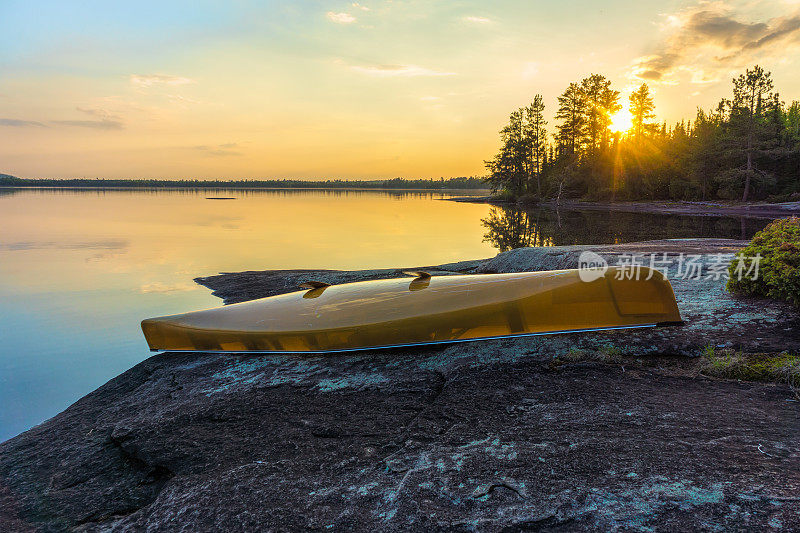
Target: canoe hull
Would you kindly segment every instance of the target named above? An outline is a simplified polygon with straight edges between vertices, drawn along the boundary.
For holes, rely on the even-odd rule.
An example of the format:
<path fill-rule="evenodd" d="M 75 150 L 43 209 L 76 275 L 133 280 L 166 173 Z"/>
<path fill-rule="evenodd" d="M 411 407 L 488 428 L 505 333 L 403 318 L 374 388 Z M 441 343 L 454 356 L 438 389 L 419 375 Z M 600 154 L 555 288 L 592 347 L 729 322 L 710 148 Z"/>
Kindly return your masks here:
<path fill-rule="evenodd" d="M 577 270 L 458 276 L 434 276 L 427 280 L 392 279 L 360 282 L 296 292 L 208 310 L 144 320 L 142 328 L 151 350 L 247 352 L 330 352 L 570 332 L 643 327 L 679 323 L 681 319 L 671 286 L 661 273 L 641 267 L 637 279 L 625 279 L 624 273 L 611 266 L 605 274 L 592 281 L 582 281 Z"/>

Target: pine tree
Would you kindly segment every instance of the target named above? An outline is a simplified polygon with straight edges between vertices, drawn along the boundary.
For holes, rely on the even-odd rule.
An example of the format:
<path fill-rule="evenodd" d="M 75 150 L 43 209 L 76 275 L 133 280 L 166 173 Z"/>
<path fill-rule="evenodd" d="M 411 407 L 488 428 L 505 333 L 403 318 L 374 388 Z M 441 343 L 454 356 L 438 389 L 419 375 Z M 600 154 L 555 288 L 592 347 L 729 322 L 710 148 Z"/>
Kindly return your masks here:
<path fill-rule="evenodd" d="M 766 72 L 757 64 L 753 69 L 748 69 L 737 78 L 733 79 L 733 97 L 731 111 L 731 119 L 733 123 L 735 135 L 739 138 L 744 147 L 746 155 L 746 166 L 744 190 L 742 198 L 743 202 L 748 200 L 753 172 L 753 153 L 756 148 L 763 129 L 763 118 L 767 108 L 764 104 L 772 98 L 773 83 L 770 72 Z"/>
<path fill-rule="evenodd" d="M 634 137 L 640 144 L 645 134 L 653 130 L 655 126 L 652 122 L 655 117 L 655 105 L 653 99 L 650 95 L 648 85 L 644 83 L 638 89 L 629 95 L 630 111 L 632 117 L 633 131 Z"/>
<path fill-rule="evenodd" d="M 544 118 L 544 112 L 545 108 L 541 94 L 537 94 L 534 98 L 533 102 L 525 109 L 526 113 L 526 121 L 525 128 L 528 146 L 530 147 L 530 172 L 536 180 L 537 192 L 538 197 L 542 198 L 542 188 L 541 177 L 546 161 L 546 126 L 547 122 Z"/>
<path fill-rule="evenodd" d="M 555 116 L 556 119 L 563 121 L 557 128 L 560 153 L 569 157 L 579 157 L 584 146 L 586 135 L 586 115 L 587 103 L 585 95 L 578 84 L 573 82 L 568 87 L 562 95 L 558 97 L 559 108 Z"/>

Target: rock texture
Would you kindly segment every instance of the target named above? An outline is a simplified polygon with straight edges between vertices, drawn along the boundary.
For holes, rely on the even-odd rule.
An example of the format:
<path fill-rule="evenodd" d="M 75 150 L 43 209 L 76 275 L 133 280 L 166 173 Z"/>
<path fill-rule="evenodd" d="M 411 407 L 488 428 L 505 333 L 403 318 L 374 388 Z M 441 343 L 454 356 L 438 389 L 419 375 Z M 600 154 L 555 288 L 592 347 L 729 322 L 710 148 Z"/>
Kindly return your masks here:
<path fill-rule="evenodd" d="M 687 371 L 671 353 L 701 347 L 717 334 L 712 320 L 631 341 L 630 332 L 513 339 L 445 346 L 321 356 L 158 354 L 114 379 L 52 419 L 0 445 L 0 531 L 265 530 L 460 531 L 613 529 L 626 531 L 800 529 L 800 405 L 783 385 L 712 380 Z M 688 289 L 693 280 L 674 284 L 687 320 L 732 303 L 738 309 L 723 311 L 764 340 L 752 343 L 733 327 L 718 340 L 747 347 L 798 341 L 783 329 L 797 321 L 795 310 L 722 296 L 720 280 L 700 289 Z M 392 272 L 292 272 L 225 275 L 200 280 L 229 301 L 293 290 L 297 279 L 355 280 L 396 274 Z M 493 259 L 441 266 L 442 272 L 493 271 L 569 266 L 578 249 L 512 251 Z M 616 346 L 634 353 L 660 353 L 627 367 L 585 363 L 553 365 L 552 356 L 582 345 Z M 712 253 L 735 248 L 739 242 L 667 242 L 625 246 L 640 250 L 661 246 Z M 600 250 L 607 257 L 624 252 L 618 246 Z"/>

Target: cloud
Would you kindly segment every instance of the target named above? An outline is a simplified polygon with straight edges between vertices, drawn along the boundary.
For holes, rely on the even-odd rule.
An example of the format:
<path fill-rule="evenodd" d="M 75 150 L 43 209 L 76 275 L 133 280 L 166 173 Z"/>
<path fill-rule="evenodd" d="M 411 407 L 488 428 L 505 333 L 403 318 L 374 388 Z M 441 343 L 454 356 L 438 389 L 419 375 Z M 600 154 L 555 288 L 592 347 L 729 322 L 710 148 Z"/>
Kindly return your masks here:
<path fill-rule="evenodd" d="M 77 105 L 76 110 L 89 115 L 104 118 L 108 118 L 111 116 L 109 112 L 103 109 L 99 108 L 86 108 L 78 106 Z"/>
<path fill-rule="evenodd" d="M 338 13 L 330 11 L 326 15 L 328 19 L 335 23 L 340 24 L 350 24 L 356 22 L 357 18 L 348 13 L 342 12 Z"/>
<path fill-rule="evenodd" d="M 46 121 L 50 124 L 59 126 L 78 127 L 107 130 L 116 130 L 123 129 L 124 125 L 120 118 L 109 113 L 102 109 L 97 109 L 77 107 L 76 110 L 96 118 L 89 120 L 52 120 Z M 14 119 L 0 118 L 0 126 L 21 127 L 48 127 L 44 123 L 36 121 Z"/>
<path fill-rule="evenodd" d="M 485 17 L 475 16 L 467 16 L 462 19 L 469 23 L 478 24 L 489 24 L 493 22 L 491 19 Z"/>
<path fill-rule="evenodd" d="M 420 101 L 431 102 L 439 101 L 443 99 L 442 98 L 438 96 L 428 95 L 430 96 L 423 96 L 419 98 Z"/>
<path fill-rule="evenodd" d="M 366 6 L 362 5 L 357 2 L 355 2 L 351 4 L 353 8 L 359 9 L 363 11 L 370 11 L 370 8 Z"/>
<path fill-rule="evenodd" d="M 150 87 L 158 85 L 162 85 L 173 86 L 194 83 L 194 80 L 184 77 L 171 75 L 157 74 L 148 74 L 144 75 L 140 74 L 132 74 L 130 77 L 131 84 L 138 87 Z"/>
<path fill-rule="evenodd" d="M 201 152 L 206 155 L 215 157 L 238 156 L 242 156 L 241 152 L 233 149 L 238 147 L 238 143 L 223 143 L 225 144 L 211 145 L 199 145 L 191 147 L 193 149 Z"/>
<path fill-rule="evenodd" d="M 675 83 L 674 77 L 681 72 L 689 72 L 692 83 L 708 83 L 714 81 L 731 70 L 755 61 L 785 57 L 787 50 L 800 44 L 800 12 L 772 18 L 765 21 L 749 21 L 726 4 L 703 2 L 674 14 L 666 15 L 661 26 L 665 35 L 652 54 L 638 58 L 632 65 L 631 78 L 663 83 Z"/>
<path fill-rule="evenodd" d="M 51 123 L 64 126 L 88 128 L 106 130 L 116 130 L 123 129 L 124 125 L 120 118 L 111 114 L 105 110 L 96 108 L 88 108 L 76 107 L 76 110 L 93 117 L 97 117 L 97 120 L 52 120 Z"/>
<path fill-rule="evenodd" d="M 0 126 L 19 127 L 47 127 L 43 123 L 35 121 L 5 118 L 0 118 Z"/>
<path fill-rule="evenodd" d="M 451 76 L 457 73 L 438 71 L 414 65 L 383 65 L 361 66 L 354 65 L 349 68 L 357 72 L 368 75 L 378 77 L 428 77 Z"/>
<path fill-rule="evenodd" d="M 15 251 L 38 250 L 49 249 L 72 250 L 121 250 L 127 248 L 129 245 L 128 241 L 119 239 L 110 239 L 106 240 L 79 242 L 75 242 L 35 241 L 20 241 L 4 243 L 0 243 L 0 250 Z"/>
<path fill-rule="evenodd" d="M 54 124 L 65 126 L 77 127 L 107 130 L 116 130 L 123 129 L 123 125 L 121 122 L 109 120 L 57 120 L 55 121 L 50 121 Z"/>

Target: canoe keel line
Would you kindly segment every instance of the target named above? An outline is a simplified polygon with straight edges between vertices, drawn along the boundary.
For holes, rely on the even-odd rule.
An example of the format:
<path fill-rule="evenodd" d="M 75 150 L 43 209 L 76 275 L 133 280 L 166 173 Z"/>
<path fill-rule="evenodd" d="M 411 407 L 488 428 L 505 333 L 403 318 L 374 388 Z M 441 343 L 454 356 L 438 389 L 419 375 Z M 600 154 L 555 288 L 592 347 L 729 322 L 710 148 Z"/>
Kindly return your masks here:
<path fill-rule="evenodd" d="M 143 320 L 142 329 L 151 350 L 242 352 L 319 353 L 435 344 L 515 337 L 675 325 L 682 323 L 671 285 L 660 272 L 642 266 L 633 272 L 610 267 L 590 281 L 582 281 L 579 270 L 568 270 L 503 274 L 432 276 L 424 272 L 407 272 L 415 278 L 397 278 L 332 285 L 314 281 L 302 284 L 306 290 L 200 311 Z"/>

